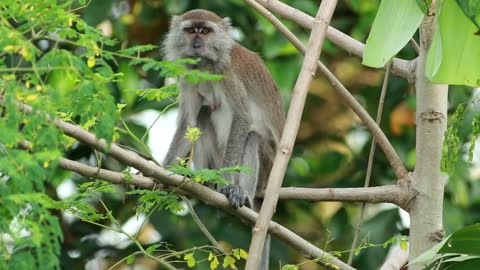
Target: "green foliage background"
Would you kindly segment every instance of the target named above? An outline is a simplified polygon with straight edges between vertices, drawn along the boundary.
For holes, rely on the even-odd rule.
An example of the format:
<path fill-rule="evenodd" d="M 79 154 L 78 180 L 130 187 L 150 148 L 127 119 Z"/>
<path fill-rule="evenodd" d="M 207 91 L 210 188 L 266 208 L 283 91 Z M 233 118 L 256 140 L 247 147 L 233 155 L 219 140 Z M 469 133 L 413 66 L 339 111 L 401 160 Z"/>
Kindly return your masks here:
<path fill-rule="evenodd" d="M 58 169 L 58 161 L 61 156 L 118 171 L 127 171 L 121 164 L 61 134 L 51 123 L 54 118 L 77 124 L 106 140 L 136 149 L 148 157 L 153 158 L 146 144 L 148 127 L 135 123 L 129 116 L 150 109 L 164 111 L 176 102 L 176 85 L 164 86 L 165 77 L 186 74 L 196 80 L 220 79 L 212 74 L 191 74 L 179 63 L 163 62 L 158 46 L 167 30 L 169 17 L 193 8 L 204 8 L 232 18 L 240 43 L 261 55 L 282 91 L 286 105 L 303 59 L 274 27 L 240 0 L 179 1 L 143 0 L 118 1 L 106 0 L 80 1 L 31 0 L 27 1 L 5 0 L 0 3 L 0 92 L 2 100 L 0 126 L 0 269 L 83 269 L 91 259 L 103 257 L 110 266 L 139 250 L 136 242 L 124 247 L 101 245 L 95 238 L 103 229 L 117 227 L 140 211 L 149 214 L 149 224 L 161 234 L 162 245 L 145 244 L 146 253 L 168 254 L 205 245 L 209 243 L 190 217 L 177 214 L 182 209 L 178 198 L 165 194 L 134 190 L 127 186 L 113 186 Z M 368 156 L 369 144 L 351 134 L 366 134 L 364 129 L 323 78 L 317 77 L 312 85 L 298 139 L 285 181 L 285 186 L 319 187 L 347 187 L 362 186 Z M 479 222 L 480 175 L 468 169 L 468 150 L 465 143 L 476 138 L 479 131 L 474 92 L 467 87 L 455 86 L 451 88 L 450 105 L 453 116 L 446 143 L 444 169 L 451 174 L 447 184 L 444 216 L 447 233 L 471 223 Z M 344 251 L 349 250 L 359 213 L 359 205 L 351 203 L 314 203 L 299 201 L 280 201 L 275 219 L 327 251 Z M 404 162 L 413 170 L 415 159 L 414 144 L 415 140 L 413 111 L 415 100 L 413 89 L 403 79 L 393 78 L 389 86 L 382 127 Z M 373 115 L 376 109 L 383 72 L 363 67 L 360 60 L 326 42 L 321 58 Z M 382 245 L 395 235 L 407 235 L 408 231 L 401 221 L 398 210 L 382 205 L 368 207 L 367 220 L 361 235 L 365 248 L 354 258 L 354 267 L 361 269 L 375 269 L 382 261 L 387 251 Z M 236 219 L 193 200 L 197 214 L 223 246 L 248 249 L 250 230 Z M 380 1 L 340 0 L 332 25 L 364 43 Z M 303 263 L 301 254 L 273 238 L 271 266 L 277 270 L 279 265 Z M 374 163 L 372 185 L 393 184 L 394 175 L 382 153 L 377 151 Z M 80 186 L 78 195 L 60 201 L 55 188 L 68 178 Z M 319 1 L 307 0 L 284 2 L 314 16 Z M 309 33 L 293 23 L 285 22 L 304 41 Z M 17 102 L 28 103 L 37 113 L 19 112 Z M 408 46 L 398 56 L 412 60 L 416 53 Z M 210 250 L 195 253 L 197 260 L 208 257 Z M 317 264 L 309 263 L 303 269 L 322 269 Z M 79 217 L 71 222 L 65 218 L 66 212 Z M 180 257 L 177 261 L 184 267 L 190 258 Z M 104 36 L 96 27 L 112 31 L 110 35 Z M 208 262 L 197 264 L 196 269 L 206 269 Z M 150 265 L 138 260 L 134 263 Z"/>

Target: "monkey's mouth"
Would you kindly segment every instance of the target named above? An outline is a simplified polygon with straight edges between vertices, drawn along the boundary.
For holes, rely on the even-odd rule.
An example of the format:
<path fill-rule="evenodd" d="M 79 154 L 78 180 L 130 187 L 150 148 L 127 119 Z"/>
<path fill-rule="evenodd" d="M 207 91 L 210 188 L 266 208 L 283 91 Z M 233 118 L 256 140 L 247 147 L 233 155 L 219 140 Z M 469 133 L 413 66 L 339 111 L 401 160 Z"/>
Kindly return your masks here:
<path fill-rule="evenodd" d="M 187 66 L 194 68 L 198 68 L 203 66 L 210 65 L 215 62 L 214 61 L 214 60 L 207 56 L 201 54 L 197 52 L 195 52 L 187 56 L 189 58 L 196 59 L 199 61 L 195 64 L 189 65 Z"/>

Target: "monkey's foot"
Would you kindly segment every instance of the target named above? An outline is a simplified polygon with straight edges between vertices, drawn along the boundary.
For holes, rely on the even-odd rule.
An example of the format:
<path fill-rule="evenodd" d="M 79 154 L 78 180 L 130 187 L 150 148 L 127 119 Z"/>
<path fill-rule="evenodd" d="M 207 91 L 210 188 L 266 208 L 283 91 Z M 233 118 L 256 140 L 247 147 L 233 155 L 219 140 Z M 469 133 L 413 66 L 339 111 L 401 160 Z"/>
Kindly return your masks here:
<path fill-rule="evenodd" d="M 220 188 L 220 192 L 226 196 L 229 200 L 232 207 L 235 209 L 239 208 L 245 205 L 245 206 L 250 207 L 250 201 L 249 203 L 247 192 L 241 187 L 237 185 L 226 185 L 228 186 L 223 186 Z"/>

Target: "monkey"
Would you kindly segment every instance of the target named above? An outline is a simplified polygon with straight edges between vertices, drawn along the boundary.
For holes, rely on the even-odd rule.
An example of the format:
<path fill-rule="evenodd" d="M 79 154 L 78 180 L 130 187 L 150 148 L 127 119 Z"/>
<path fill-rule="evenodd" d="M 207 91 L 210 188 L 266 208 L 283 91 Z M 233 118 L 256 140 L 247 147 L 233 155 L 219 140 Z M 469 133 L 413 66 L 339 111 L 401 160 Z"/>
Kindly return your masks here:
<path fill-rule="evenodd" d="M 163 50 L 167 60 L 175 60 L 185 58 L 199 59 L 198 63 L 187 66 L 191 68 L 223 75 L 223 79 L 216 81 L 208 81 L 192 84 L 180 78 L 180 104 L 177 128 L 171 144 L 163 163 L 164 166 L 174 164 L 178 157 L 183 158 L 187 156 L 190 150 L 190 146 L 184 135 L 188 127 L 198 127 L 204 132 L 196 143 L 193 158 L 194 169 L 204 168 L 215 169 L 240 165 L 251 169 L 251 174 L 226 174 L 225 178 L 231 180 L 232 184 L 218 188 L 220 192 L 227 196 L 232 207 L 236 208 L 247 206 L 258 212 L 262 201 L 255 198 L 255 194 L 265 189 L 276 152 L 285 120 L 280 93 L 272 77 L 261 58 L 255 53 L 235 42 L 229 34 L 231 23 L 228 17 L 222 18 L 211 11 L 196 9 L 172 18 L 163 46 Z M 263 258 L 267 258 L 262 269 L 268 269 L 268 245 L 266 241 Z"/>

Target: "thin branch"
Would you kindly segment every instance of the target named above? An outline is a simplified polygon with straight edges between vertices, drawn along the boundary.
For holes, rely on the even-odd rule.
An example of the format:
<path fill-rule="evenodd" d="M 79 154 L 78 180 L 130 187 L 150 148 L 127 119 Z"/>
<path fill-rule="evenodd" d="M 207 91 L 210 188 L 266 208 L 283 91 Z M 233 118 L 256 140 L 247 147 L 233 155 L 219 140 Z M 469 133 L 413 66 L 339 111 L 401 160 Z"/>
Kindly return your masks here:
<path fill-rule="evenodd" d="M 134 167 L 144 172 L 150 172 L 158 180 L 173 187 L 179 187 L 186 192 L 207 204 L 212 205 L 236 216 L 247 222 L 248 225 L 253 226 L 258 217 L 257 213 L 250 209 L 245 207 L 236 210 L 232 209 L 228 200 L 224 195 L 193 181 L 184 181 L 184 176 L 173 175 L 162 168 L 128 152 L 112 144 L 111 149 L 112 156 L 122 160 L 127 160 L 127 165 Z M 323 258 L 320 264 L 327 265 L 327 269 L 354 270 L 354 269 L 337 258 L 313 245 L 290 230 L 275 222 L 271 221 L 269 225 L 269 233 L 276 237 L 300 252 L 308 259 Z M 75 172 L 87 177 L 96 177 L 115 184 L 129 184 L 149 189 L 158 187 L 158 183 L 151 178 L 139 175 L 132 175 L 132 179 L 126 181 L 122 173 L 101 169 L 63 158 L 59 163 L 60 167 L 66 170 Z M 78 137 L 74 137 L 83 142 L 94 142 L 89 145 L 102 151 L 104 143 L 95 139 L 94 135 L 75 126 L 71 125 L 68 129 L 76 129 L 76 132 L 69 130 L 69 134 L 76 133 Z"/>
<path fill-rule="evenodd" d="M 288 20 L 295 22 L 304 28 L 311 29 L 314 23 L 314 18 L 303 12 L 277 0 L 255 0 L 267 9 L 275 13 Z M 334 28 L 329 25 L 326 38 L 336 45 L 345 50 L 349 53 L 361 58 L 363 58 L 363 53 L 365 45 L 349 36 Z M 401 59 L 394 58 L 392 62 L 392 74 L 406 78 L 409 82 L 413 82 L 415 77 L 415 64 L 416 60 L 409 61 Z"/>
<path fill-rule="evenodd" d="M 313 79 L 315 73 L 328 26 L 336 6 L 338 0 L 324 0 L 321 3 L 312 29 L 302 67 L 294 88 L 285 125 L 269 178 L 263 203 L 255 226 L 253 230 L 249 251 L 249 257 L 246 263 L 246 270 L 258 270 L 262 257 L 268 226 L 276 207 L 278 196 L 292 151 L 298 131 L 310 83 Z"/>
<path fill-rule="evenodd" d="M 352 95 L 345 87 L 325 65 L 319 61 L 318 62 L 319 70 L 330 82 L 344 100 L 347 105 L 354 111 L 370 131 L 389 161 L 395 172 L 398 179 L 402 179 L 406 177 L 407 171 L 405 167 L 387 138 L 383 132 L 357 100 Z M 244 0 L 268 19 L 302 54 L 305 54 L 306 49 L 304 44 L 280 21 L 271 13 L 257 3 L 251 0 Z"/>
<path fill-rule="evenodd" d="M 410 43 L 416 52 L 418 56 L 419 52 L 420 54 L 420 48 L 418 44 L 413 37 L 410 39 Z"/>
<path fill-rule="evenodd" d="M 224 254 L 228 254 L 227 253 L 220 245 L 213 236 L 208 230 L 198 216 L 195 211 L 192 204 L 190 202 L 185 196 L 181 196 L 182 200 L 184 201 L 188 208 L 190 214 L 197 225 L 207 238 L 217 250 Z"/>
<path fill-rule="evenodd" d="M 385 74 L 380 96 L 379 101 L 376 118 L 376 122 L 377 126 L 380 126 L 384 104 L 384 101 L 387 89 L 389 77 L 390 68 L 391 64 L 388 62 Z M 366 205 L 363 201 L 361 208 L 360 218 L 359 219 L 352 243 L 351 249 L 347 263 L 350 265 L 352 261 L 354 253 L 362 225 L 363 225 Z M 373 164 L 373 160 L 375 152 L 376 146 L 375 138 L 373 138 L 371 144 L 366 173 L 364 185 L 365 188 L 369 186 Z"/>

